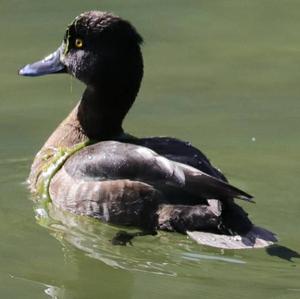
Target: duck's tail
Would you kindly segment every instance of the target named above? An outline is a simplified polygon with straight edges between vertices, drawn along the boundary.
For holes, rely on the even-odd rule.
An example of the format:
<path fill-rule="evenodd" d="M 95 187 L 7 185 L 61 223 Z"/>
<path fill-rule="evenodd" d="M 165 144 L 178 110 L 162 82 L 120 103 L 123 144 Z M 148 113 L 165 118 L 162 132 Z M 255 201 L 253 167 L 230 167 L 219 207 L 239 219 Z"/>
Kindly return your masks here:
<path fill-rule="evenodd" d="M 217 200 L 208 200 L 208 205 L 161 205 L 158 211 L 158 229 L 170 231 L 175 231 L 187 234 L 199 244 L 226 249 L 235 249 L 258 248 L 266 247 L 277 241 L 275 235 L 270 231 L 254 226 L 248 217 L 247 213 L 240 207 L 233 202 L 226 205 Z"/>
<path fill-rule="evenodd" d="M 225 249 L 243 249 L 264 248 L 269 246 L 277 242 L 277 239 L 274 233 L 261 227 L 253 226 L 251 230 L 247 234 L 234 236 L 230 235 L 224 235 L 207 232 L 193 231 L 187 231 L 188 236 L 199 244 L 218 248 Z"/>

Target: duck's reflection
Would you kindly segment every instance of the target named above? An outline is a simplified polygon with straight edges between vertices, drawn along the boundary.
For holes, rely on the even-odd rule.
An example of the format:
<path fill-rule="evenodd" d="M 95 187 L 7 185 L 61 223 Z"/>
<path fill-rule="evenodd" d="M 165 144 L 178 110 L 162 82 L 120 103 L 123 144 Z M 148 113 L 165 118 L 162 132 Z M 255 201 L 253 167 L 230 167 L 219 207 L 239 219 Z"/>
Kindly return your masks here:
<path fill-rule="evenodd" d="M 170 247 L 172 245 L 167 238 L 164 238 L 164 233 L 154 237 L 153 234 L 146 235 L 133 229 L 126 228 L 126 236 L 139 236 L 133 240 L 140 246 L 116 246 L 114 241 L 120 233 L 120 227 L 105 224 L 89 217 L 79 216 L 66 212 L 50 204 L 48 211 L 48 218 L 44 217 L 39 220 L 40 224 L 47 227 L 52 235 L 62 243 L 63 247 L 68 243 L 84 252 L 88 256 L 101 261 L 105 264 L 113 268 L 149 272 L 158 274 L 175 276 L 176 272 L 166 266 L 172 264 L 172 259 Z M 151 248 L 149 248 L 149 242 L 151 238 Z M 157 248 L 156 243 L 161 248 Z"/>
<path fill-rule="evenodd" d="M 124 228 L 126 231 L 125 236 L 137 236 L 132 240 L 133 246 L 116 246 L 114 241 L 117 235 L 120 234 L 120 227 L 105 224 L 88 217 L 75 215 L 62 210 L 51 204 L 48 209 L 38 215 L 45 215 L 39 219 L 39 223 L 47 227 L 52 235 L 60 241 L 64 250 L 70 247 L 69 243 L 76 248 L 84 252 L 86 256 L 102 261 L 106 265 L 114 269 L 122 269 L 132 271 L 138 271 L 167 276 L 175 276 L 180 273 L 182 264 L 188 264 L 192 261 L 186 258 L 189 254 L 199 253 L 201 249 L 201 255 L 194 256 L 193 261 L 193 267 L 197 267 L 197 264 L 206 260 L 218 262 L 235 263 L 244 262 L 235 258 L 234 251 L 223 251 L 219 249 L 200 246 L 190 239 L 180 234 L 160 232 L 156 235 L 144 235 L 135 229 Z M 67 261 L 72 263 L 72 258 L 70 254 L 66 254 Z"/>

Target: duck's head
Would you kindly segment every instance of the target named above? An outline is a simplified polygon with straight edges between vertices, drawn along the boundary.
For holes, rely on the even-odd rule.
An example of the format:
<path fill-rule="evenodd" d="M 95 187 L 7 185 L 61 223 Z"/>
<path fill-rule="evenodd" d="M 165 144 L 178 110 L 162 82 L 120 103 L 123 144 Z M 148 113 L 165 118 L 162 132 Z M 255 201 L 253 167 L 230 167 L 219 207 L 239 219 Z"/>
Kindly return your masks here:
<path fill-rule="evenodd" d="M 19 74 L 25 76 L 38 76 L 56 73 L 69 73 L 91 87 L 104 87 L 109 90 L 118 89 L 125 94 L 127 89 L 136 94 L 139 88 L 143 73 L 143 62 L 140 47 L 142 39 L 133 26 L 128 22 L 112 14 L 98 11 L 90 11 L 81 14 L 68 26 L 61 46 L 54 52 L 42 60 L 27 65 L 20 69 Z"/>

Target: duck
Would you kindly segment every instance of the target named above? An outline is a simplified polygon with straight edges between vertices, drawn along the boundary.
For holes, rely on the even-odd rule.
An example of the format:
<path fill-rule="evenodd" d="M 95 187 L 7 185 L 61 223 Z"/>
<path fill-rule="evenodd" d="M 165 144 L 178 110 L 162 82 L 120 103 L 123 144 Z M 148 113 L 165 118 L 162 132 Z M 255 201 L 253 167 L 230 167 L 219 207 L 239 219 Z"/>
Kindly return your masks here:
<path fill-rule="evenodd" d="M 268 246 L 276 241 L 274 234 L 253 224 L 245 210 L 235 200 L 253 201 L 253 196 L 230 184 L 220 170 L 216 168 L 204 154 L 188 142 L 169 137 L 152 137 L 138 138 L 123 131 L 123 120 L 134 102 L 139 91 L 144 71 L 142 48 L 143 39 L 134 26 L 128 21 L 112 13 L 99 11 L 88 11 L 77 16 L 67 28 L 62 42 L 56 51 L 39 61 L 26 65 L 19 70 L 19 75 L 32 77 L 53 74 L 67 73 L 84 83 L 86 87 L 80 100 L 72 111 L 54 131 L 37 154 L 32 165 L 28 180 L 29 190 L 38 197 L 46 197 L 58 208 L 74 214 L 91 217 L 110 224 L 128 227 L 135 227 L 152 232 L 161 230 L 186 234 L 200 244 L 228 248 L 251 248 Z"/>

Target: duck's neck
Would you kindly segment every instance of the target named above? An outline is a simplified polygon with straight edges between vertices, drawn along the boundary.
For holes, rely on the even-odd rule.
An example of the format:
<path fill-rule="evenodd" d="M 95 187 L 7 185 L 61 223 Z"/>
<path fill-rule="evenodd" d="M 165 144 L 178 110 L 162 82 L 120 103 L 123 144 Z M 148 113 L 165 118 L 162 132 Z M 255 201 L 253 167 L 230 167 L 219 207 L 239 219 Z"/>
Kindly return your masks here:
<path fill-rule="evenodd" d="M 45 144 L 43 148 L 50 148 L 71 147 L 81 142 L 89 140 L 97 141 L 118 139 L 123 133 L 122 124 L 123 120 L 133 101 L 129 96 L 113 93 L 109 94 L 88 87 L 85 91 L 80 102 L 76 106 L 67 117 L 57 128 L 52 134 Z"/>
<path fill-rule="evenodd" d="M 131 105 L 134 99 L 132 99 L 133 95 L 123 94 L 116 90 L 115 91 L 102 89 L 98 90 L 91 87 L 87 87 L 79 104 L 77 114 L 77 118 L 83 132 L 90 140 L 102 140 L 113 139 L 123 133 L 122 124 L 123 120 Z"/>
<path fill-rule="evenodd" d="M 57 147 L 64 146 L 71 146 L 79 142 L 85 141 L 88 139 L 96 141 L 115 139 L 123 133 L 122 124 L 124 118 L 134 101 L 138 92 L 143 74 L 143 61 L 141 51 L 139 45 L 127 47 L 117 53 L 109 55 L 102 61 L 101 66 L 95 70 L 93 84 L 88 85 L 84 93 L 80 102 L 71 113 L 50 137 L 45 146 Z"/>

